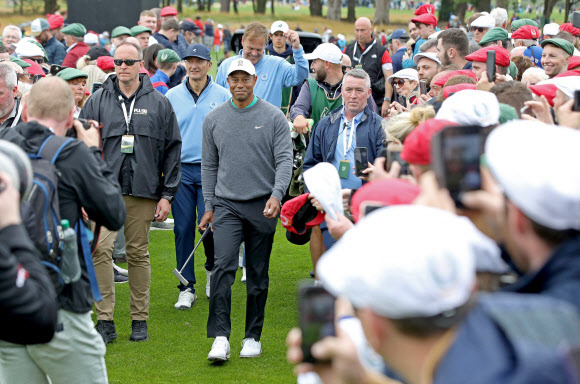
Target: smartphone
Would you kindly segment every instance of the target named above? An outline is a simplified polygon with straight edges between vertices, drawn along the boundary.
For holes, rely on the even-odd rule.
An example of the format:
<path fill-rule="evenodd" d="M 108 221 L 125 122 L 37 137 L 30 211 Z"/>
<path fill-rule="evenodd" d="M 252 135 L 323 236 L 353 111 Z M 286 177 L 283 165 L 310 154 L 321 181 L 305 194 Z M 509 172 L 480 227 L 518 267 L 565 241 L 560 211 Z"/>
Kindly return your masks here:
<path fill-rule="evenodd" d="M 447 188 L 457 207 L 464 208 L 461 202 L 461 197 L 464 192 L 477 190 L 481 189 L 481 184 L 480 161 L 483 151 L 486 135 L 483 127 L 472 125 L 446 127 L 434 135 L 432 141 L 432 167 L 435 173 L 440 186 Z"/>
<path fill-rule="evenodd" d="M 573 111 L 580 112 L 580 90 L 576 90 L 574 94 L 574 100 Z"/>
<path fill-rule="evenodd" d="M 355 172 L 356 176 L 365 176 L 367 175 L 363 173 L 364 170 L 368 168 L 368 151 L 366 147 L 357 147 L 354 149 L 355 165 Z"/>
<path fill-rule="evenodd" d="M 493 50 L 489 50 L 488 52 L 487 50 L 486 70 L 489 82 L 495 82 L 496 66 L 496 52 Z"/>
<path fill-rule="evenodd" d="M 574 11 L 572 15 L 572 25 L 576 28 L 580 28 L 580 12 L 578 11 Z"/>
<path fill-rule="evenodd" d="M 33 77 L 33 84 L 40 80 L 43 77 L 39 74 L 35 74 Z"/>
<path fill-rule="evenodd" d="M 426 82 L 422 80 L 420 80 L 419 83 L 420 90 L 420 94 L 423 95 L 427 94 L 427 89 Z"/>
<path fill-rule="evenodd" d="M 311 350 L 312 345 L 325 337 L 331 336 L 335 336 L 335 297 L 333 296 L 321 286 L 315 286 L 310 283 L 303 283 L 299 285 L 298 295 L 299 315 L 299 323 L 302 334 L 302 341 L 303 361 L 311 363 L 324 363 L 312 357 Z"/>
<path fill-rule="evenodd" d="M 93 83 L 91 94 L 95 93 L 95 92 L 103 86 L 103 83 L 100 83 L 97 82 Z"/>
<path fill-rule="evenodd" d="M 400 155 L 402 148 L 400 144 L 389 145 L 389 147 L 387 150 L 387 162 L 386 160 L 387 168 L 387 172 L 389 172 L 391 168 L 392 163 L 396 161 L 401 166 L 401 170 L 400 175 L 406 175 L 410 174 L 409 168 L 409 164 L 405 161 L 401 159 Z"/>
<path fill-rule="evenodd" d="M 49 72 L 52 76 L 56 76 L 58 73 L 64 69 L 65 68 L 59 65 L 53 64 L 50 66 L 50 70 Z"/>

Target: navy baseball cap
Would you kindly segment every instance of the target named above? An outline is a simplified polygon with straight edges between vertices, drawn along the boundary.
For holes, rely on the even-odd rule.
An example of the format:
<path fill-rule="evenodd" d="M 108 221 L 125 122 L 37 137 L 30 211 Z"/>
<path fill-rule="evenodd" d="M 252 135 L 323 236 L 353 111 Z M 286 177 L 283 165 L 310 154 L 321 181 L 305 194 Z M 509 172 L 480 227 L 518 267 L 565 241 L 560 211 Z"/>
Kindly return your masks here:
<path fill-rule="evenodd" d="M 199 30 L 198 26 L 194 23 L 186 20 L 187 21 L 182 22 L 181 25 L 181 29 L 185 31 L 194 31 Z"/>
<path fill-rule="evenodd" d="M 210 48 L 208 48 L 202 44 L 192 44 L 192 45 L 188 47 L 185 54 L 181 59 L 185 59 L 189 57 L 196 57 L 209 61 L 211 61 L 211 53 L 209 49 Z"/>
<path fill-rule="evenodd" d="M 392 34 L 392 39 L 401 39 L 402 37 L 405 38 L 409 38 L 409 36 L 407 32 L 403 29 L 396 29 Z"/>

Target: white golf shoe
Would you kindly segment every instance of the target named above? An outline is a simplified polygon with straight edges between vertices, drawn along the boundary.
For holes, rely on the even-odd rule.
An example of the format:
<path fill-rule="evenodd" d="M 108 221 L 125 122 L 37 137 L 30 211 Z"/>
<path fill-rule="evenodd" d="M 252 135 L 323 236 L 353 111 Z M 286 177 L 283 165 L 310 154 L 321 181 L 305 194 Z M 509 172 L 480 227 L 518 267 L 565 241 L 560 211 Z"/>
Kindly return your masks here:
<path fill-rule="evenodd" d="M 185 310 L 190 309 L 193 304 L 194 304 L 196 298 L 196 294 L 192 293 L 190 287 L 185 290 L 180 292 L 178 299 L 178 300 L 174 306 L 174 308 L 181 310 Z"/>
<path fill-rule="evenodd" d="M 243 267 L 242 270 L 243 273 L 241 278 L 241 282 L 242 284 L 246 284 L 247 280 L 246 271 L 246 267 Z"/>
<path fill-rule="evenodd" d="M 217 336 L 212 344 L 212 348 L 208 355 L 208 361 L 227 361 L 230 357 L 230 345 L 228 339 L 224 336 Z"/>
<path fill-rule="evenodd" d="M 242 349 L 240 353 L 240 358 L 250 358 L 257 357 L 261 355 L 261 342 L 256 340 L 252 338 L 247 338 L 242 341 Z"/>

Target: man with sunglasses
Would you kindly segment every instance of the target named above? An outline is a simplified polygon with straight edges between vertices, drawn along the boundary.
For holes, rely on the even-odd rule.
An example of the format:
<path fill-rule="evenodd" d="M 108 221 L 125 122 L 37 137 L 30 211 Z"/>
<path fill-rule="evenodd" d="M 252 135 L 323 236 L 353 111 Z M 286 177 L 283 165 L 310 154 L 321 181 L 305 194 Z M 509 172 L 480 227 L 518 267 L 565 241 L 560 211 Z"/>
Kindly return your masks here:
<path fill-rule="evenodd" d="M 471 23 L 470 27 L 470 31 L 474 33 L 474 39 L 478 44 L 483 37 L 489 30 L 495 26 L 495 19 L 488 15 L 484 15 L 479 17 Z"/>
<path fill-rule="evenodd" d="M 177 120 L 169 100 L 153 88 L 148 76 L 139 72 L 144 67 L 142 50 L 135 43 L 125 42 L 117 47 L 114 54 L 115 74 L 110 75 L 99 90 L 90 97 L 81 112 L 81 118 L 97 120 L 103 124 L 101 134 L 104 159 L 115 174 L 121 186 L 127 210 L 127 217 L 124 228 L 129 276 L 130 304 L 132 324 L 131 341 L 148 341 L 147 322 L 149 315 L 149 296 L 151 271 L 148 249 L 148 236 L 152 220 L 165 221 L 170 211 L 170 206 L 179 187 L 181 174 L 181 140 Z M 107 343 L 117 338 L 113 317 L 115 297 L 112 251 L 116 233 L 102 228 L 98 244 L 93 256 L 97 278 L 104 299 L 96 304 L 97 330 Z"/>

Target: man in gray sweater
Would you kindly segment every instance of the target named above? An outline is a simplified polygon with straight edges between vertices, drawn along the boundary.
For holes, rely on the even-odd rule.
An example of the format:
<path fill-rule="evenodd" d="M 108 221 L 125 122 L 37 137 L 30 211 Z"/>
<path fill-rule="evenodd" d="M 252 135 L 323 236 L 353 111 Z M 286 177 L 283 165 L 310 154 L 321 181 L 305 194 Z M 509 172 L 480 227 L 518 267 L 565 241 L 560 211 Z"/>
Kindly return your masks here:
<path fill-rule="evenodd" d="M 207 331 L 208 338 L 216 338 L 207 359 L 213 361 L 226 361 L 230 356 L 229 338 L 230 334 L 231 290 L 238 264 L 238 252 L 241 242 L 245 241 L 247 264 L 247 301 L 245 334 L 240 357 L 258 357 L 261 353 L 260 338 L 263 326 L 269 279 L 268 274 L 269 262 L 281 201 L 291 179 L 292 159 L 292 144 L 288 124 L 281 110 L 252 94 L 256 80 L 255 69 L 250 61 L 241 58 L 232 61 L 226 73 L 232 99 L 220 105 L 207 115 L 203 124 L 202 159 L 202 185 L 206 211 L 199 225 L 202 230 L 209 223 L 214 231 L 215 261 L 211 282 L 211 292 Z"/>

